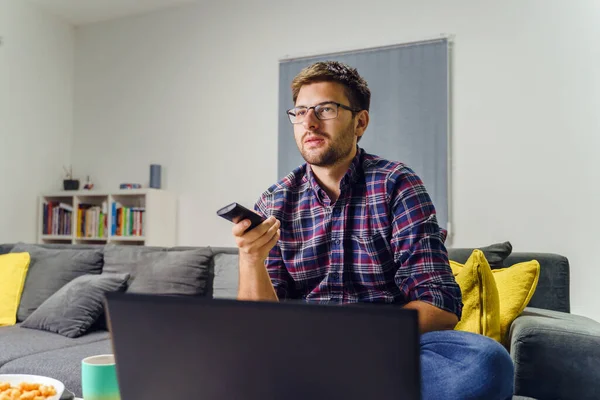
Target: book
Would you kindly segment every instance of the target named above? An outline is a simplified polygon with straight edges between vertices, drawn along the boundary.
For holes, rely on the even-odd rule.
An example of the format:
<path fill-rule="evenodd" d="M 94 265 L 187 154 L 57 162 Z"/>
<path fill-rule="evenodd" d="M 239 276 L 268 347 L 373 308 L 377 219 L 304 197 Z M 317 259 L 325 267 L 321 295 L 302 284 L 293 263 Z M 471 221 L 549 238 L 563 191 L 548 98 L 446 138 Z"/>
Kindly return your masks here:
<path fill-rule="evenodd" d="M 44 201 L 42 204 L 42 235 L 63 235 L 67 236 L 72 234 L 71 225 L 73 207 L 67 203 L 48 201 Z"/>

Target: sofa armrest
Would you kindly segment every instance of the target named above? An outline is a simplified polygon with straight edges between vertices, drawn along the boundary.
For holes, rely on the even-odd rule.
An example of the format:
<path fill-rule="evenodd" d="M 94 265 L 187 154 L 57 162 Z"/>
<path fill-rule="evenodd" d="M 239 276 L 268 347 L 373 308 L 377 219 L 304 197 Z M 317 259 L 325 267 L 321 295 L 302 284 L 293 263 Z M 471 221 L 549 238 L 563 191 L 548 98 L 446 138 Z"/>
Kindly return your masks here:
<path fill-rule="evenodd" d="M 515 394 L 540 399 L 600 399 L 600 323 L 585 317 L 560 312 L 534 308 L 527 308 L 512 324 L 510 330 L 510 353 L 515 365 Z"/>

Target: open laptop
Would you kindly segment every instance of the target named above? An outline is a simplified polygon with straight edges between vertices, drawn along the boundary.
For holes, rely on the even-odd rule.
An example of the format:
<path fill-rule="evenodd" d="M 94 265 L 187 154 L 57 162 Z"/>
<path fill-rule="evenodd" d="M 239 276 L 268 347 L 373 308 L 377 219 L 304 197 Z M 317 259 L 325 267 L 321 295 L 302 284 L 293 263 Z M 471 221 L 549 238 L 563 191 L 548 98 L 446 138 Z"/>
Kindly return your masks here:
<path fill-rule="evenodd" d="M 416 311 L 385 305 L 333 306 L 290 302 L 278 303 L 120 293 L 111 293 L 105 296 L 122 400 L 176 399 L 213 400 L 323 400 L 327 399 L 362 400 L 420 399 L 419 335 Z"/>

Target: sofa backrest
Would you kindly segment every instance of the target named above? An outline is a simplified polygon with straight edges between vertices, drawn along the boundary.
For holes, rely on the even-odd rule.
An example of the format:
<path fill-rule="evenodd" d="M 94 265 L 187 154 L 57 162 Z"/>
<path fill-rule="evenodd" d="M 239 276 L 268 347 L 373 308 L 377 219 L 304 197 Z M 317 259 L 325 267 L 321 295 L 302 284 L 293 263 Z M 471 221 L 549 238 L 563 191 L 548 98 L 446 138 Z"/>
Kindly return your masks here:
<path fill-rule="evenodd" d="M 94 244 L 74 244 L 52 243 L 53 244 L 47 243 L 49 244 L 36 244 L 36 246 L 44 248 L 53 249 L 95 249 L 102 248 L 106 245 Z M 9 253 L 16 244 L 12 243 L 10 244 L 0 244 L 0 255 L 3 254 Z"/>
<path fill-rule="evenodd" d="M 509 267 L 518 263 L 535 259 L 540 263 L 540 276 L 536 290 L 528 306 L 563 312 L 570 312 L 569 289 L 569 262 L 564 256 L 548 253 L 514 252 L 504 260 L 504 266 Z M 238 285 L 238 253 L 237 248 L 211 248 L 214 255 L 221 254 L 218 258 L 213 256 L 213 264 L 211 269 L 214 273 L 213 277 L 214 297 L 235 297 Z M 473 249 L 448 249 L 450 258 L 455 261 L 462 263 L 466 262 Z"/>
<path fill-rule="evenodd" d="M 52 274 L 38 278 L 42 273 L 31 274 L 32 268 L 36 271 L 46 271 L 46 264 L 51 261 L 52 257 L 46 259 L 48 253 L 54 254 L 64 252 L 68 254 L 74 250 L 79 254 L 92 253 L 100 255 L 99 269 L 97 273 L 129 273 L 129 283 L 126 291 L 133 293 L 143 293 L 206 296 L 211 256 L 210 247 L 161 247 L 107 244 L 103 245 L 40 244 L 29 244 L 23 243 L 18 245 L 10 244 L 0 245 L 0 251 L 4 253 L 14 251 L 19 246 L 20 251 L 27 251 L 38 254 L 37 258 L 32 258 L 32 263 L 25 282 L 24 296 L 35 281 L 38 286 L 45 285 L 44 278 L 49 281 L 57 274 Z"/>
<path fill-rule="evenodd" d="M 533 307 L 570 313 L 570 271 L 568 259 L 561 255 L 550 253 L 518 252 L 514 252 L 507 257 L 504 261 L 504 267 L 509 267 L 518 263 L 536 259 L 540 264 L 540 275 L 536 290 L 528 306 Z M 460 249 L 448 249 L 450 259 L 462 263 L 466 262 L 473 249 Z"/>
<path fill-rule="evenodd" d="M 538 284 L 535 292 L 528 306 L 570 313 L 570 269 L 568 259 L 561 255 L 549 253 L 514 252 L 504 262 L 504 266 L 508 267 L 517 263 L 536 259 L 540 264 L 541 270 Z M 237 294 L 238 282 L 238 249 L 234 247 L 210 247 L 212 255 L 210 262 L 206 296 L 221 298 L 235 298 Z M 448 249 L 450 259 L 464 264 L 473 249 Z M 102 247 L 102 245 L 88 245 L 49 244 L 40 246 L 51 248 L 95 248 Z M 10 244 L 0 244 L 0 254 L 8 253 L 14 245 Z M 173 249 L 193 249 L 198 247 L 176 247 Z"/>
<path fill-rule="evenodd" d="M 540 263 L 540 276 L 536 290 L 528 306 L 569 313 L 570 311 L 570 268 L 568 259 L 561 255 L 549 253 L 538 253 L 518 252 L 510 255 L 505 261 L 505 265 L 509 266 L 534 259 Z"/>

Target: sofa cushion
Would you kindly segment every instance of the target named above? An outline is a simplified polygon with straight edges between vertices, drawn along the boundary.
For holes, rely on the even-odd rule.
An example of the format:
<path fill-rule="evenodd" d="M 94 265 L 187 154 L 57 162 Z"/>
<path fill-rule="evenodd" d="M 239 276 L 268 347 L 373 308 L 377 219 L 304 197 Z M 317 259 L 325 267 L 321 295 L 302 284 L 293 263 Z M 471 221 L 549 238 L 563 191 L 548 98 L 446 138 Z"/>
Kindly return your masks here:
<path fill-rule="evenodd" d="M 528 306 L 536 308 L 540 308 L 568 313 L 570 312 L 570 268 L 568 258 L 557 254 L 547 253 L 518 252 L 510 255 L 505 261 L 505 265 L 511 265 L 534 259 L 540 263 L 540 275 L 536 290 Z"/>
<path fill-rule="evenodd" d="M 536 290 L 540 274 L 540 266 L 538 260 L 531 260 L 513 265 L 507 268 L 493 270 L 493 274 L 500 296 L 500 320 L 501 336 L 503 341 L 507 340 L 507 333 L 512 323 L 523 311 L 530 301 Z"/>
<path fill-rule="evenodd" d="M 512 246 L 510 242 L 507 241 L 502 243 L 497 243 L 483 247 L 478 247 L 476 248 L 482 251 L 487 261 L 492 269 L 501 268 L 505 267 L 504 260 L 512 253 Z M 474 249 L 462 248 L 449 248 L 448 253 L 449 259 L 459 263 L 464 264 L 471 255 Z"/>
<path fill-rule="evenodd" d="M 149 247 L 118 245 L 107 245 L 104 254 L 104 266 L 103 271 L 109 273 L 127 273 L 131 276 L 127 292 L 178 295 L 203 295 L 206 288 L 211 253 L 209 248 L 186 249 Z"/>
<path fill-rule="evenodd" d="M 229 298 L 233 299 L 237 298 L 239 282 L 239 258 L 238 254 L 233 254 L 221 253 L 214 256 L 214 267 L 213 290 L 213 298 Z"/>
<path fill-rule="evenodd" d="M 456 329 L 478 333 L 488 336 L 501 342 L 507 346 L 507 332 L 514 319 L 520 315 L 527 305 L 535 292 L 540 272 L 540 264 L 535 260 L 519 263 L 507 268 L 491 270 L 481 250 L 475 250 L 465 265 L 450 260 L 450 266 L 462 292 L 464 305 L 462 320 L 457 324 Z"/>
<path fill-rule="evenodd" d="M 113 352 L 110 340 L 106 339 L 85 344 L 80 343 L 66 348 L 48 351 L 23 357 L 7 363 L 0 367 L 0 373 L 5 374 L 10 374 L 14 373 L 38 375 L 51 377 L 60 381 L 64 384 L 66 388 L 72 392 L 78 397 L 82 397 L 81 384 L 81 360 L 92 355 L 105 354 L 109 354 Z"/>
<path fill-rule="evenodd" d="M 542 399 L 564 399 L 591 400 L 600 398 L 600 381 L 597 376 L 600 369 L 600 323 L 587 317 L 560 312 L 527 307 L 519 318 L 515 320 L 510 329 L 510 353 L 515 365 L 515 394 Z"/>
<path fill-rule="evenodd" d="M 21 328 L 20 324 L 0 328 L 0 366 L 8 362 L 18 358 L 51 350 L 65 348 L 81 344 L 107 339 L 110 334 L 106 331 L 95 331 L 74 339 L 50 332 L 30 329 Z"/>
<path fill-rule="evenodd" d="M 79 276 L 89 274 L 101 274 L 103 258 L 102 249 L 84 250 L 76 249 L 48 249 L 37 245 L 18 243 L 12 248 L 11 253 L 29 252 L 31 260 L 17 315 L 18 321 L 23 321 L 47 299 L 67 283 Z"/>
<path fill-rule="evenodd" d="M 85 334 L 104 311 L 103 302 L 105 293 L 125 290 L 129 274 L 113 274 L 105 273 L 98 275 L 86 275 L 75 278 L 65 285 L 48 299 L 23 322 L 22 328 L 30 328 L 44 330 L 60 334 L 67 337 L 75 338 Z"/>
<path fill-rule="evenodd" d="M 30 261 L 30 255 L 27 253 L 0 254 L 0 326 L 14 325 L 16 322 L 16 317 Z"/>
<path fill-rule="evenodd" d="M 0 244 L 0 254 L 5 254 L 10 252 L 14 246 L 14 244 Z"/>
<path fill-rule="evenodd" d="M 454 329 L 475 333 L 489 337 L 499 342 L 501 341 L 500 328 L 500 298 L 491 268 L 483 254 L 480 250 L 475 250 L 464 265 L 450 260 L 451 268 L 462 294 L 463 308 L 462 317 Z"/>

